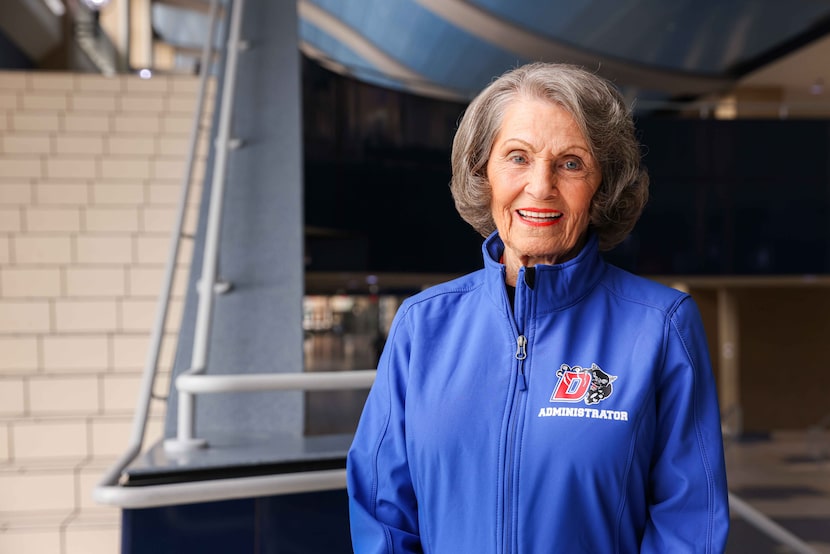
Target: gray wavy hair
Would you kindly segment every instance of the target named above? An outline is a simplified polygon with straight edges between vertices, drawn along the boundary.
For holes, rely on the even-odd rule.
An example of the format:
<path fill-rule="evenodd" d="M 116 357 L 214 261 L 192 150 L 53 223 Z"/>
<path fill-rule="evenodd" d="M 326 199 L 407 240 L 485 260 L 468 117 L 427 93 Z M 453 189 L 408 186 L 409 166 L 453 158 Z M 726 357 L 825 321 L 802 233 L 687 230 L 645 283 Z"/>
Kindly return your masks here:
<path fill-rule="evenodd" d="M 486 170 L 492 147 L 509 104 L 519 97 L 547 100 L 564 108 L 574 119 L 588 143 L 594 158 L 600 166 L 602 178 L 600 186 L 592 200 L 589 226 L 598 236 L 600 249 L 609 250 L 624 240 L 638 220 L 648 198 L 649 175 L 640 165 L 640 145 L 636 138 L 631 114 L 617 89 L 609 82 L 579 67 L 566 64 L 532 63 L 507 72 L 487 86 L 469 105 L 461 120 L 453 142 L 451 191 L 459 214 L 483 236 L 489 235 L 496 227 L 491 212 L 491 192 Z"/>

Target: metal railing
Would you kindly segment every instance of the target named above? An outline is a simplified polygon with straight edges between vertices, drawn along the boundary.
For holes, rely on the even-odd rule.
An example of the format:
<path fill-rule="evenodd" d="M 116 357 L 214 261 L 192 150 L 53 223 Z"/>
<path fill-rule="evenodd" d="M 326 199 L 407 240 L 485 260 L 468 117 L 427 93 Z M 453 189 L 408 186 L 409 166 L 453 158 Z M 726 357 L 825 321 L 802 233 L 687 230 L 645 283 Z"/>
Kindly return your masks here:
<path fill-rule="evenodd" d="M 130 487 L 118 486 L 118 479 L 122 470 L 133 460 L 134 454 L 130 459 L 113 467 L 96 489 L 94 495 L 96 502 L 127 508 L 142 508 L 187 503 L 278 495 L 339 489 L 346 488 L 345 469 L 321 470 L 251 477 L 221 479 L 196 482 Z M 376 374 L 374 370 L 341 371 L 286 374 L 210 375 L 181 375 L 176 380 L 176 386 L 180 392 L 185 389 L 188 394 L 261 391 L 266 390 L 332 390 L 370 388 Z"/>
<path fill-rule="evenodd" d="M 219 240 L 225 185 L 225 179 L 230 141 L 230 130 L 235 92 L 238 56 L 241 48 L 240 31 L 244 0 L 234 0 L 232 8 L 220 108 L 217 135 L 215 142 L 215 155 L 206 228 L 206 234 L 201 276 L 198 286 L 198 305 L 191 362 L 191 367 L 185 372 L 194 375 L 204 372 L 206 364 L 217 272 Z M 193 428 L 195 408 L 192 394 L 179 392 L 178 398 L 177 438 L 165 441 L 165 448 L 172 451 L 186 450 L 204 446 L 206 441 L 194 437 Z"/>
<path fill-rule="evenodd" d="M 735 513 L 745 521 L 758 530 L 780 544 L 788 547 L 797 554 L 819 554 L 819 552 L 792 533 L 756 509 L 736 495 L 729 493 L 729 499 L 730 511 Z"/>
<path fill-rule="evenodd" d="M 183 181 L 176 227 L 172 238 L 165 276 L 142 378 L 129 446 L 127 450 L 105 474 L 93 491 L 93 498 L 99 503 L 128 508 L 140 508 L 185 503 L 345 488 L 345 470 L 329 470 L 173 484 L 130 487 L 119 486 L 123 470 L 136 459 L 143 447 L 153 387 L 157 373 L 179 247 L 183 234 L 184 219 L 204 106 L 205 93 L 219 8 L 217 0 L 212 0 L 209 14 L 210 30 L 203 49 L 201 63 L 202 71 L 196 112 L 192 129 L 189 154 Z M 175 380 L 179 400 L 176 438 L 165 441 L 165 451 L 181 455 L 207 444 L 193 435 L 194 395 L 205 393 L 274 390 L 320 390 L 370 388 L 376 371 L 368 370 L 282 374 L 204 375 L 213 306 L 213 297 L 219 285 L 216 278 L 219 236 L 228 152 L 240 143 L 229 135 L 238 55 L 248 45 L 239 37 L 244 0 L 235 0 L 232 6 L 218 127 L 201 278 L 198 285 L 199 301 L 191 367 Z"/>
<path fill-rule="evenodd" d="M 157 374 L 162 342 L 166 329 L 166 323 L 178 255 L 183 232 L 187 206 L 190 193 L 203 114 L 216 25 L 219 0 L 211 0 L 209 15 L 209 24 L 208 35 L 203 48 L 201 60 L 201 70 L 196 109 L 192 125 L 187 159 L 181 189 L 175 225 L 165 270 L 161 293 L 158 300 L 156 314 L 150 338 L 150 344 L 142 375 L 136 411 L 134 415 L 130 439 L 127 450 L 105 474 L 93 492 L 95 500 L 109 505 L 109 489 L 116 486 L 122 471 L 138 456 L 143 446 L 150 406 L 153 395 L 153 388 Z"/>
<path fill-rule="evenodd" d="M 122 472 L 140 453 L 143 446 L 154 381 L 156 376 L 179 249 L 200 131 L 219 4 L 219 0 L 211 0 L 209 15 L 209 32 L 202 51 L 200 85 L 187 162 L 178 209 L 177 218 L 143 375 L 128 449 L 105 474 L 93 492 L 94 499 L 100 503 L 126 508 L 142 508 L 179 504 L 319 491 L 346 488 L 345 469 L 325 470 L 136 487 L 119 486 Z M 239 38 L 244 0 L 234 0 L 232 7 L 218 127 L 201 278 L 198 287 L 199 300 L 191 367 L 174 380 L 178 395 L 177 436 L 165 442 L 165 450 L 185 456 L 193 449 L 205 446 L 207 442 L 194 436 L 194 395 L 272 390 L 332 390 L 370 388 L 377 372 L 371 370 L 278 374 L 204 375 L 214 296 L 217 288 L 216 276 L 219 238 L 228 151 L 240 143 L 230 138 L 230 130 L 238 53 L 248 45 Z M 763 533 L 800 554 L 817 554 L 813 548 L 730 492 L 730 510 Z"/>

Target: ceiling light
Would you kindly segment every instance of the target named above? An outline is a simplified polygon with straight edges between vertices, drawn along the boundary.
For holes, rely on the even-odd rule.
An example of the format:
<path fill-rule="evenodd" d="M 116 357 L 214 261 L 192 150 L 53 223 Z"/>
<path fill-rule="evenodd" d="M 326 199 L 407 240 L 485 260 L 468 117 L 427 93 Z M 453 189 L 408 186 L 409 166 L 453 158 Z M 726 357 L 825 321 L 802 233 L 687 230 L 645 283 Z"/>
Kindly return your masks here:
<path fill-rule="evenodd" d="M 65 6 L 61 0 L 44 0 L 44 2 L 51 12 L 56 16 L 60 17 L 64 15 L 66 11 Z"/>
<path fill-rule="evenodd" d="M 99 11 L 108 4 L 109 4 L 110 0 L 82 0 L 82 2 L 85 6 L 94 11 Z"/>

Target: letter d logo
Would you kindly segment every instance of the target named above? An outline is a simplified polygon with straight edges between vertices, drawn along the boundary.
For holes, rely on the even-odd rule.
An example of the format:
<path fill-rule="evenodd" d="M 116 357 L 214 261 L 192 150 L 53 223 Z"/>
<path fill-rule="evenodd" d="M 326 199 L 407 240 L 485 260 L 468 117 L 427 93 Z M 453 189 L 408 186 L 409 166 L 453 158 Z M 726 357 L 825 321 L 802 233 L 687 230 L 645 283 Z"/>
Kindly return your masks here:
<path fill-rule="evenodd" d="M 578 367 L 571 368 L 564 364 L 558 372 L 559 378 L 552 395 L 549 401 L 579 402 L 584 398 L 591 384 L 591 375 Z"/>

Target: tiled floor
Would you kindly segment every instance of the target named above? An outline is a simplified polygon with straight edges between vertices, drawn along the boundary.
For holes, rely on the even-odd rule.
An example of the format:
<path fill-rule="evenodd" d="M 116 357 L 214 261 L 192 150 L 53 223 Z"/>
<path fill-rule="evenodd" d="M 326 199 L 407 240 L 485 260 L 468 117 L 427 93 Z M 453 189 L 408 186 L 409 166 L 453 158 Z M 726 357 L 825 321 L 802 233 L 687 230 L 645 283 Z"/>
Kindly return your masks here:
<path fill-rule="evenodd" d="M 768 437 L 727 443 L 726 458 L 730 491 L 744 501 L 807 543 L 821 554 L 830 554 L 830 431 L 818 434 L 808 434 L 804 432 L 777 432 Z M 748 524 L 733 512 L 732 527 L 727 550 L 727 554 L 776 554 L 793 551 L 777 544 Z"/>

